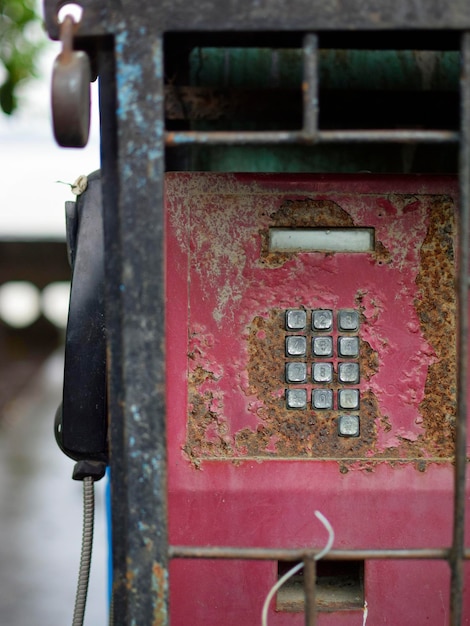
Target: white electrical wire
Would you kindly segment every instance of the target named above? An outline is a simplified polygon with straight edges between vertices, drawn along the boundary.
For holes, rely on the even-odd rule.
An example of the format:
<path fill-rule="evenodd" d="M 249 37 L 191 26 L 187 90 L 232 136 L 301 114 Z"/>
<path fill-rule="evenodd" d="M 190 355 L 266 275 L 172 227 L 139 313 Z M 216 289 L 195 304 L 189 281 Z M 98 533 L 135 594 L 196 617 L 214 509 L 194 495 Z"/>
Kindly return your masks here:
<path fill-rule="evenodd" d="M 267 626 L 267 615 L 270 603 L 273 598 L 282 585 L 304 567 L 304 563 L 302 562 L 294 566 L 275 583 L 267 595 L 262 610 L 262 626 Z M 324 548 L 314 556 L 314 560 L 317 561 L 321 559 L 330 551 L 333 544 L 335 536 L 333 528 L 327 518 L 320 511 L 315 511 L 314 514 L 322 523 L 328 532 L 328 539 Z"/>

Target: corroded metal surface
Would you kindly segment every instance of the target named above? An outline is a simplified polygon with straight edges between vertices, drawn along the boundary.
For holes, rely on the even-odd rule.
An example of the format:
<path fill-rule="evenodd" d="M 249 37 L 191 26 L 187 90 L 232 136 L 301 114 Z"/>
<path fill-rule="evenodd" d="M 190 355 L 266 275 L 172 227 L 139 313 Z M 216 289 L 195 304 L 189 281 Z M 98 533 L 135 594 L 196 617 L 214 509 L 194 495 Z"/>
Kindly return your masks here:
<path fill-rule="evenodd" d="M 412 461 L 421 470 L 429 460 L 449 459 L 452 455 L 456 397 L 455 342 L 456 320 L 455 281 L 455 202 L 448 196 L 394 193 L 384 194 L 311 193 L 266 191 L 254 184 L 237 188 L 228 176 L 223 183 L 218 179 L 195 179 L 186 200 L 179 199 L 173 220 L 180 223 L 186 211 L 186 235 L 179 225 L 181 250 L 189 251 L 189 303 L 190 311 L 188 353 L 189 406 L 185 452 L 195 466 L 203 459 L 284 458 L 335 459 L 359 463 Z M 338 411 L 290 410 L 286 408 L 284 373 L 285 309 L 290 308 L 356 308 L 360 311 L 361 437 L 337 437 Z M 375 249 L 368 254 L 270 252 L 267 245 L 270 227 L 369 227 L 375 229 Z M 341 388 L 335 375 L 331 389 Z"/>
<path fill-rule="evenodd" d="M 284 4 L 272 0 L 258 4 L 235 2 L 226 3 L 221 11 L 219 2 L 213 1 L 191 6 L 183 0 L 166 0 L 157 5 L 150 0 L 140 3 L 138 12 L 131 1 L 117 5 L 109 1 L 83 0 L 80 4 L 84 10 L 82 31 L 84 35 L 100 35 L 114 33 L 121 27 L 123 20 L 146 26 L 153 23 L 161 31 L 207 31 L 256 30 L 267 31 L 346 30 L 380 30 L 421 28 L 437 30 L 450 29 L 462 29 L 470 27 L 470 9 L 465 0 L 455 0 L 451 3 L 441 0 L 416 0 L 412 3 L 406 0 L 389 1 L 361 0 L 332 0 L 328 2 L 317 0 L 295 0 L 286 12 Z M 57 37 L 57 11 L 58 3 L 54 0 L 44 0 L 46 26 L 51 36 Z M 63 0 L 59 6 L 67 3 Z"/>
<path fill-rule="evenodd" d="M 100 89 L 103 199 L 106 276 L 105 285 L 107 310 L 109 419 L 112 513 L 113 625 L 145 624 L 163 626 L 168 623 L 166 452 L 165 440 L 164 265 L 162 196 L 164 170 L 162 80 L 162 40 L 155 36 L 150 43 L 129 25 L 112 44 L 108 39 L 100 56 Z"/>
<path fill-rule="evenodd" d="M 453 338 L 457 336 L 456 318 L 455 265 L 455 225 L 453 219 L 455 212 L 455 206 L 449 198 L 434 199 L 430 206 L 430 217 L 427 235 L 420 251 L 420 271 L 416 280 L 419 296 L 416 301 L 416 306 L 422 331 L 437 355 L 435 362 L 430 365 L 426 382 L 424 397 L 419 406 L 425 430 L 425 439 L 429 452 L 437 456 L 452 456 L 454 448 L 454 431 L 456 410 L 457 362 Z"/>

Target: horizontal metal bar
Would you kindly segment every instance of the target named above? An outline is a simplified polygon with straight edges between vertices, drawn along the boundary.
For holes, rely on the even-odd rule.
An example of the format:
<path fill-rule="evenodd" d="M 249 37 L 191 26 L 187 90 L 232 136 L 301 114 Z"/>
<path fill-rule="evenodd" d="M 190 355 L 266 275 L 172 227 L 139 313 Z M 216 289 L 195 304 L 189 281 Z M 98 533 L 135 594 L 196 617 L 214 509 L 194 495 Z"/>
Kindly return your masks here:
<path fill-rule="evenodd" d="M 318 30 L 371 31 L 422 29 L 432 29 L 438 32 L 444 29 L 465 29 L 470 27 L 470 7 L 467 0 L 412 0 L 381 0 L 349 0 L 341 3 L 318 0 L 292 0 L 287 11 L 284 3 L 273 0 L 266 0 L 261 5 L 245 0 L 224 4 L 223 11 L 219 2 L 189 3 L 185 0 L 140 0 L 137 13 L 133 2 L 118 3 L 100 0 L 81 0 L 80 5 L 84 10 L 79 33 L 84 36 L 100 35 L 114 33 L 120 29 L 125 30 L 128 23 L 134 23 L 137 30 L 142 26 L 149 37 L 163 32 L 190 31 L 208 32 L 217 31 L 291 31 L 310 32 Z M 66 4 L 65 0 L 43 0 L 46 25 L 51 36 L 58 37 L 57 7 Z"/>
<path fill-rule="evenodd" d="M 298 561 L 314 557 L 318 550 L 304 549 L 285 549 L 220 547 L 216 546 L 204 547 L 182 546 L 169 546 L 169 558 L 190 559 L 264 560 Z M 369 549 L 347 550 L 331 550 L 324 558 L 328 560 L 361 560 L 398 559 L 417 560 L 421 559 L 434 560 L 449 560 L 451 548 L 421 548 L 419 549 Z M 470 549 L 465 554 L 465 558 L 470 558 Z"/>
<path fill-rule="evenodd" d="M 320 142 L 352 142 L 391 143 L 445 143 L 450 142 L 455 143 L 459 141 L 460 137 L 458 131 L 444 130 L 404 130 L 342 130 L 322 131 L 318 134 Z"/>
<path fill-rule="evenodd" d="M 288 144 L 345 143 L 349 142 L 360 143 L 454 143 L 459 141 L 459 132 L 447 130 L 432 130 L 426 131 L 416 130 L 325 130 L 312 135 L 308 134 L 303 131 L 242 131 L 238 132 L 230 131 L 191 131 L 165 132 L 165 143 L 169 147 L 192 144 L 213 145 L 245 145 Z"/>

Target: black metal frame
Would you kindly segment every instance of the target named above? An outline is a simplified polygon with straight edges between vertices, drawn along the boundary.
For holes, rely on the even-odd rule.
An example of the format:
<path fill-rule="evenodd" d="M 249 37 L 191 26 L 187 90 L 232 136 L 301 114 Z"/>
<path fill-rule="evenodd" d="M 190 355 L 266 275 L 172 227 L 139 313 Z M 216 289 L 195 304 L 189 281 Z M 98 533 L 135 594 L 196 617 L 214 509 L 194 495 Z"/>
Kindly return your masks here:
<path fill-rule="evenodd" d="M 77 45 L 96 54 L 101 83 L 102 174 L 105 224 L 107 326 L 109 343 L 109 389 L 114 579 L 114 624 L 168 624 L 168 558 L 205 558 L 305 560 L 309 574 L 306 578 L 306 625 L 315 624 L 314 588 L 315 570 L 312 551 L 168 546 L 165 449 L 164 222 L 163 187 L 166 147 L 193 144 L 213 145 L 350 142 L 460 142 L 459 173 L 460 186 L 459 263 L 458 414 L 455 453 L 454 536 L 450 549 L 331 551 L 327 559 L 444 559 L 451 567 L 451 626 L 462 623 L 463 563 L 470 555 L 464 544 L 466 450 L 467 435 L 468 251 L 470 192 L 470 4 L 465 0 L 335 0 L 295 0 L 286 14 L 281 3 L 270 0 L 255 4 L 241 0 L 224 3 L 222 12 L 216 1 L 192 5 L 183 0 L 170 0 L 115 3 L 81 0 L 84 11 L 77 33 Z M 317 32 L 353 41 L 358 32 L 384 34 L 400 48 L 397 32 L 440 45 L 440 39 L 460 41 L 462 62 L 460 131 L 342 131 L 323 131 L 318 128 Z M 303 40 L 304 76 L 304 106 L 303 129 L 290 132 L 216 132 L 164 131 L 163 36 L 170 31 L 190 36 L 226 33 L 231 40 L 245 36 Z M 45 0 L 46 23 L 51 37 L 58 38 L 57 11 L 63 2 Z"/>
<path fill-rule="evenodd" d="M 146 35 L 157 32 L 219 32 L 304 33 L 322 31 L 368 31 L 425 30 L 440 31 L 447 30 L 462 31 L 470 28 L 470 8 L 465 0 L 398 0 L 394 2 L 386 0 L 296 0 L 290 3 L 288 12 L 283 3 L 270 0 L 254 3 L 243 0 L 220 3 L 216 0 L 197 5 L 190 5 L 184 0 L 163 0 L 158 3 L 146 0 L 139 3 L 125 2 L 118 5 L 112 1 L 82 0 L 79 4 L 85 9 L 82 21 L 82 33 L 87 36 L 100 36 L 119 33 L 136 25 L 146 28 Z M 45 14 L 47 30 L 53 38 L 58 38 L 57 15 L 58 7 L 68 4 L 65 0 L 45 0 Z"/>

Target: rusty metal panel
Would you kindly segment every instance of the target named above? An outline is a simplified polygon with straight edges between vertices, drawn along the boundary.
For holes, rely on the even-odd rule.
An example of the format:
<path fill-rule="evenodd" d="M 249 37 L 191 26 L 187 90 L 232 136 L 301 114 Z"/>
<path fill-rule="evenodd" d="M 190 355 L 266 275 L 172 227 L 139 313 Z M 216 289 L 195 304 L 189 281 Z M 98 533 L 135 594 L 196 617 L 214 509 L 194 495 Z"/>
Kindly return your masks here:
<path fill-rule="evenodd" d="M 402 550 L 448 546 L 452 533 L 451 511 L 456 410 L 456 333 L 457 305 L 455 293 L 458 207 L 455 178 L 341 176 L 170 174 L 166 175 L 168 234 L 167 336 L 171 346 L 167 359 L 169 498 L 170 544 L 287 548 L 322 545 L 322 534 L 311 520 L 315 507 L 327 515 L 336 530 L 336 547 L 345 550 L 364 548 Z M 217 625 L 222 610 L 229 624 L 255 619 L 266 592 L 276 579 L 276 563 L 253 564 L 242 560 L 230 564 L 192 561 L 171 563 L 170 613 L 177 624 L 190 611 L 194 624 Z M 412 623 L 421 623 L 444 610 L 432 598 L 448 603 L 450 591 L 447 565 L 433 561 L 426 566 L 382 562 L 365 567 L 366 598 L 372 623 L 387 613 L 393 623 L 407 623 L 402 608 L 414 603 Z M 334 229 L 374 228 L 374 248 L 367 253 L 281 252 L 269 250 L 269 228 Z M 323 336 L 333 336 L 333 356 L 319 359 L 333 363 L 333 409 L 312 408 L 311 391 L 321 386 L 312 381 L 312 310 L 332 311 L 333 325 Z M 338 379 L 339 356 L 336 351 L 338 335 L 360 337 L 359 383 L 347 386 Z M 360 389 L 360 408 L 350 412 L 360 419 L 360 436 L 339 436 L 338 389 Z M 289 384 L 285 380 L 286 336 L 306 336 L 306 354 L 294 360 L 307 365 L 307 381 Z M 362 624 L 364 608 L 320 615 L 318 624 Z M 337 315 L 341 311 L 359 312 L 358 332 L 339 331 Z M 306 407 L 298 410 L 287 407 L 286 389 L 306 388 Z M 303 330 L 285 329 L 288 310 L 305 311 Z M 391 576 L 401 580 L 400 603 L 383 591 Z M 291 614 L 271 612 L 270 624 L 290 624 Z M 243 586 L 243 613 L 236 595 L 229 591 Z"/>
<path fill-rule="evenodd" d="M 452 458 L 456 391 L 455 200 L 447 194 L 366 192 L 353 193 L 337 190 L 284 193 L 255 182 L 250 186 L 233 184 L 230 178 L 195 177 L 185 197 L 177 195 L 180 206 L 174 219 L 180 220 L 183 207 L 187 211 L 189 256 L 189 325 L 188 356 L 189 413 L 185 451 L 195 465 L 205 458 L 333 458 L 371 464 L 373 460 L 414 461 L 423 470 L 427 462 Z M 285 383 L 285 313 L 288 308 L 304 309 L 307 317 L 307 330 L 302 332 L 308 344 L 316 333 L 310 329 L 312 309 L 338 310 L 352 308 L 360 312 L 360 438 L 338 437 L 337 391 L 344 386 L 338 379 L 338 355 L 323 360 L 334 362 L 334 379 L 326 387 L 334 392 L 334 409 L 297 411 L 286 408 L 285 390 L 299 385 Z M 375 230 L 375 249 L 368 254 L 269 252 L 268 243 L 270 228 L 356 228 L 361 225 Z M 313 358 L 308 354 L 297 359 L 307 365 L 308 379 L 303 386 L 309 398 L 313 388 L 323 388 L 310 379 Z M 335 344 L 340 332 L 333 328 L 330 334 Z M 210 192 L 215 179 L 219 191 Z"/>

